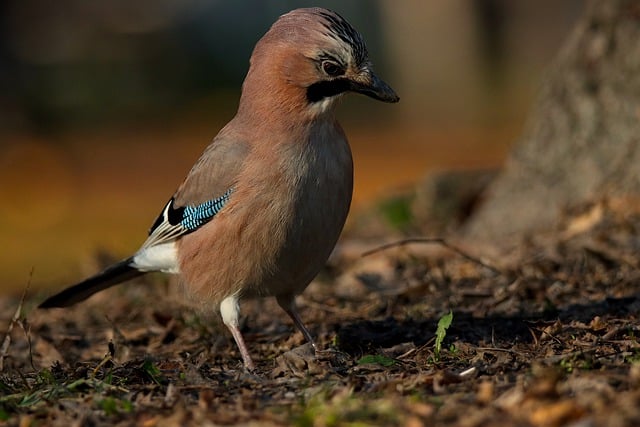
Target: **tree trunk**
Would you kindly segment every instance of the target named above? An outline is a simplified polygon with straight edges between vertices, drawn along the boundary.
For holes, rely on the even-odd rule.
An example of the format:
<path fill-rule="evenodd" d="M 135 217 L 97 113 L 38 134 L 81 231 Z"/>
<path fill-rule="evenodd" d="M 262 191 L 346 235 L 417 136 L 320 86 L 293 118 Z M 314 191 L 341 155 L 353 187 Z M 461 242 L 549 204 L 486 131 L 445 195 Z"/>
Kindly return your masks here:
<path fill-rule="evenodd" d="M 547 74 L 523 135 L 515 147 L 501 174 L 490 187 L 482 205 L 466 225 L 465 235 L 477 239 L 490 239 L 527 236 L 536 232 L 553 229 L 561 218 L 564 209 L 612 195 L 640 194 L 640 2 L 636 0 L 592 0 Z"/>

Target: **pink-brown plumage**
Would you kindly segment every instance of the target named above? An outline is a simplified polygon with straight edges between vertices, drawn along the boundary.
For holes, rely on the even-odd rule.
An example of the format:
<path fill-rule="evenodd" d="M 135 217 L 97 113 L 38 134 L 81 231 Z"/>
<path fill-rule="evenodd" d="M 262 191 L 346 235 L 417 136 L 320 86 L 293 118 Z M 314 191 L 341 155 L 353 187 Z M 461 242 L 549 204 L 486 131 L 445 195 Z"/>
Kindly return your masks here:
<path fill-rule="evenodd" d="M 75 303 L 106 287 L 148 271 L 162 271 L 180 274 L 187 293 L 205 309 L 219 306 L 223 320 L 233 335 L 247 369 L 255 367 L 239 329 L 239 298 L 255 296 L 274 296 L 309 341 L 314 342 L 295 309 L 294 297 L 303 291 L 322 267 L 336 243 L 348 214 L 353 184 L 353 164 L 346 136 L 334 117 L 334 103 L 346 91 L 358 92 L 386 102 L 396 102 L 398 98 L 390 87 L 373 73 L 361 36 L 340 16 L 323 8 L 297 9 L 281 17 L 256 45 L 244 84 L 237 114 L 219 133 L 194 166 L 154 224 L 147 240 L 133 256 L 45 301 L 41 307 L 60 307 Z"/>

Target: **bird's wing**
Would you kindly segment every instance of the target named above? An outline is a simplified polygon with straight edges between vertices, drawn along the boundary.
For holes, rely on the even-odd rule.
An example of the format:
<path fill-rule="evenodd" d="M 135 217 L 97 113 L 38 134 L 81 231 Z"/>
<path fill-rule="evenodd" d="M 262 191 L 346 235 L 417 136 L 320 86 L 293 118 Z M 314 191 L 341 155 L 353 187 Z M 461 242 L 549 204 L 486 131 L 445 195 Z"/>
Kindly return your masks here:
<path fill-rule="evenodd" d="M 149 236 L 143 245 L 143 248 L 154 246 L 174 241 L 179 237 L 194 231 L 211 220 L 224 206 L 228 201 L 233 191 L 232 187 L 219 196 L 196 205 L 176 206 L 175 197 L 171 198 L 151 228 Z"/>
<path fill-rule="evenodd" d="M 249 149 L 248 144 L 226 137 L 218 136 L 194 165 L 185 180 L 165 206 L 149 231 L 149 236 L 142 246 L 140 251 L 167 243 L 172 243 L 181 236 L 192 232 L 208 222 L 221 210 L 233 195 L 235 184 Z"/>

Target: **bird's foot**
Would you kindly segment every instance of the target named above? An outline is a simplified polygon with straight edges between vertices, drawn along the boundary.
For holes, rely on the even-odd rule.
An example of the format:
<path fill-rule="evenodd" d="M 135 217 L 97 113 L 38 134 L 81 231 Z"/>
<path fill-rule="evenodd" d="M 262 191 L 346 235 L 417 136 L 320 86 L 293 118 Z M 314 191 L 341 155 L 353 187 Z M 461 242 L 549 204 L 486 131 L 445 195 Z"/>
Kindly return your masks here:
<path fill-rule="evenodd" d="M 273 376 L 289 375 L 292 374 L 299 377 L 321 373 L 327 370 L 327 364 L 333 368 L 347 366 L 349 359 L 348 355 L 339 351 L 331 349 L 321 350 L 309 342 L 303 345 L 290 350 L 276 358 L 277 366 L 273 372 Z"/>
<path fill-rule="evenodd" d="M 346 366 L 350 359 L 349 355 L 338 350 L 332 349 L 316 349 L 315 354 L 318 361 L 329 362 L 333 367 L 340 366 Z"/>
<path fill-rule="evenodd" d="M 309 374 L 316 374 L 322 372 L 322 368 L 316 356 L 316 352 L 312 344 L 307 343 L 303 345 L 292 349 L 277 357 L 276 360 L 277 366 L 273 372 L 273 376 L 279 376 L 287 374 L 293 374 L 294 376 L 303 377 Z"/>

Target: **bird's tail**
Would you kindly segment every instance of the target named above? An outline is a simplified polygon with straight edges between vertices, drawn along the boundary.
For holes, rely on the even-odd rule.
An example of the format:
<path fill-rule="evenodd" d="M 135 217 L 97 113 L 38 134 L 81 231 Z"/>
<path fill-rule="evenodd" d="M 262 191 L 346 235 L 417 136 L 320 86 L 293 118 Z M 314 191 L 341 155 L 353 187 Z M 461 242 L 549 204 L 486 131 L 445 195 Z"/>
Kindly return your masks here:
<path fill-rule="evenodd" d="M 132 266 L 133 258 L 131 257 L 117 263 L 107 268 L 100 273 L 65 289 L 49 298 L 39 305 L 39 308 L 46 308 L 67 307 L 82 301 L 86 299 L 95 293 L 136 277 L 146 273 L 139 270 Z"/>

